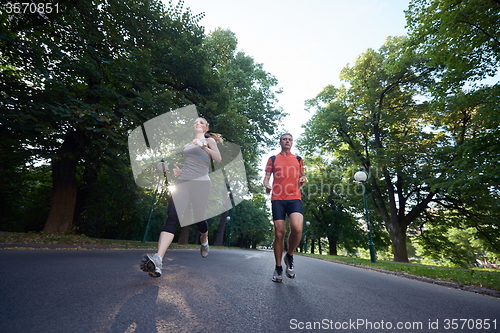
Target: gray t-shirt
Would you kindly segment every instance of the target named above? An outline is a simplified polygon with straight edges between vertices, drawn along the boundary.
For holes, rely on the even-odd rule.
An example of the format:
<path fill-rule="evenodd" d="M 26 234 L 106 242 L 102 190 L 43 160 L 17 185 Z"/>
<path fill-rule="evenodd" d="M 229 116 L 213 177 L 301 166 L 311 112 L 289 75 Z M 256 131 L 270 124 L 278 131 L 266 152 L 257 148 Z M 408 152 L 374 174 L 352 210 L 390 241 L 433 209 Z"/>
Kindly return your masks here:
<path fill-rule="evenodd" d="M 208 153 L 202 148 L 196 145 L 186 145 L 183 151 L 183 154 L 185 158 L 185 162 L 178 180 L 210 180 L 208 175 L 210 168 L 210 157 Z M 206 139 L 203 139 L 201 143 L 205 143 Z"/>

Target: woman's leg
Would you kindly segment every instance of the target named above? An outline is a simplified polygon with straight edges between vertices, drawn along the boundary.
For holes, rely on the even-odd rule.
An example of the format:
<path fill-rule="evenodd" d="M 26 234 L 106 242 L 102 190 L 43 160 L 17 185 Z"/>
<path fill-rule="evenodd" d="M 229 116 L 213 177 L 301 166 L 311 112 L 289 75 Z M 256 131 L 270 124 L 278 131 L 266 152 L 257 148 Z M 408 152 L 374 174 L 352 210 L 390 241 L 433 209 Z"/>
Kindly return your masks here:
<path fill-rule="evenodd" d="M 163 258 L 168 248 L 172 242 L 174 238 L 174 234 L 169 232 L 162 231 L 160 234 L 158 242 L 158 246 L 157 253 L 160 258 Z"/>
<path fill-rule="evenodd" d="M 194 220 L 197 221 L 197 226 L 201 236 L 200 242 L 205 245 L 208 241 L 208 224 L 206 220 L 206 215 L 207 207 L 211 189 L 211 181 L 193 181 L 190 185 L 190 191 L 191 201 L 193 205 Z"/>
<path fill-rule="evenodd" d="M 199 222 L 196 224 L 201 236 L 200 239 L 201 244 L 205 244 L 208 243 L 208 223 L 205 219 L 204 221 Z"/>
<path fill-rule="evenodd" d="M 169 199 L 167 212 L 168 214 L 167 219 L 162 227 L 158 241 L 157 254 L 160 258 L 163 258 L 168 248 L 172 242 L 174 237 L 175 231 L 176 226 L 179 220 L 174 202 L 173 197 Z"/>
<path fill-rule="evenodd" d="M 211 190 L 211 181 L 193 181 L 190 188 L 190 192 L 191 200 L 193 208 L 194 220 L 197 221 L 197 228 L 201 235 L 200 239 L 201 245 L 200 253 L 203 258 L 207 257 L 209 252 L 208 239 L 208 224 L 206 220 L 206 214 L 208 202 Z"/>

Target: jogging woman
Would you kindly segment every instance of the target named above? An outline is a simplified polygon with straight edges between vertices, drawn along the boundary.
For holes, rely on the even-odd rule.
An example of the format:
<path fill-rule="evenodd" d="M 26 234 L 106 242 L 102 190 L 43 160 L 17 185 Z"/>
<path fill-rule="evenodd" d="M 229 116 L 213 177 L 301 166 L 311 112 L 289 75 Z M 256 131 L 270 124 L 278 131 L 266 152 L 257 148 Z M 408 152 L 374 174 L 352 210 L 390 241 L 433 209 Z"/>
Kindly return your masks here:
<path fill-rule="evenodd" d="M 178 179 L 168 205 L 168 217 L 161 230 L 158 243 L 157 252 L 153 256 L 145 255 L 142 260 L 140 267 L 152 277 L 160 277 L 162 273 L 162 264 L 163 258 L 174 238 L 175 230 L 178 221 L 188 207 L 191 206 L 193 213 L 194 220 L 201 235 L 200 238 L 201 246 L 200 253 L 203 258 L 207 257 L 209 252 L 208 239 L 208 224 L 205 217 L 207 208 L 208 200 L 211 189 L 211 182 L 208 174 L 210 169 L 211 161 L 221 162 L 221 155 L 217 146 L 217 142 L 223 142 L 218 134 L 212 133 L 208 133 L 209 125 L 207 121 L 203 118 L 197 118 L 194 123 L 195 138 L 184 147 L 183 154 L 185 158 L 185 162 L 182 169 L 175 165 L 173 172 Z"/>

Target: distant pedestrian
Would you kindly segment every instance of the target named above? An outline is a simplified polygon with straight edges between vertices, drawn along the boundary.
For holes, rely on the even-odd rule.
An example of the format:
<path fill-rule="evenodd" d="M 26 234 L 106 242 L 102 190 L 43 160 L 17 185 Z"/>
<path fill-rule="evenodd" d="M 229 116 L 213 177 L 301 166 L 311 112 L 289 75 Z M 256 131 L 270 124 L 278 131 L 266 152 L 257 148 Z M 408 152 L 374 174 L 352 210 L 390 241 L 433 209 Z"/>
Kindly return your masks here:
<path fill-rule="evenodd" d="M 284 248 L 285 226 L 286 214 L 289 218 L 290 230 L 287 252 L 283 258 L 286 268 L 286 274 L 288 278 L 295 279 L 295 273 L 293 255 L 299 243 L 302 236 L 303 220 L 303 211 L 300 187 L 306 183 L 303 161 L 301 157 L 291 153 L 291 149 L 293 144 L 293 138 L 291 134 L 285 132 L 280 139 L 281 153 L 270 157 L 265 168 L 265 176 L 263 182 L 267 193 L 272 192 L 271 198 L 274 229 L 274 253 L 276 266 L 274 272 L 272 281 L 281 283 L 283 281 L 282 274 L 283 270 L 282 265 L 282 256 Z M 273 183 L 271 187 L 270 183 L 271 174 L 273 177 Z"/>
<path fill-rule="evenodd" d="M 197 118 L 194 123 L 194 127 L 195 137 L 190 143 L 186 144 L 183 150 L 185 161 L 183 168 L 181 170 L 176 164 L 173 170 L 175 176 L 178 177 L 174 191 L 169 201 L 168 208 L 168 217 L 161 230 L 158 243 L 157 253 L 152 256 L 146 254 L 142 259 L 140 267 L 152 277 L 160 277 L 162 273 L 162 264 L 163 258 L 174 237 L 176 226 L 180 216 L 184 213 L 187 208 L 191 207 L 198 230 L 201 234 L 200 238 L 201 246 L 200 253 L 203 258 L 207 257 L 209 252 L 208 237 L 208 224 L 206 220 L 206 215 L 208 200 L 211 189 L 211 182 L 209 176 L 211 161 L 221 162 L 221 155 L 216 142 L 222 142 L 220 135 L 213 133 L 208 133 L 209 124 L 204 118 Z"/>

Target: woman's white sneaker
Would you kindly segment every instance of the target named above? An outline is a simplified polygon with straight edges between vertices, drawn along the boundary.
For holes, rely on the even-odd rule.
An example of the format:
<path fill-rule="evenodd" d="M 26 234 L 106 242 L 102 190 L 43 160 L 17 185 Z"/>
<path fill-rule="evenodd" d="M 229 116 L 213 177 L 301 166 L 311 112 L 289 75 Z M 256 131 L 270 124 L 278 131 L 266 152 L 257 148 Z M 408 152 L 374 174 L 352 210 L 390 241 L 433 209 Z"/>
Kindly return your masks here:
<path fill-rule="evenodd" d="M 162 273 L 162 262 L 159 256 L 153 256 L 145 255 L 141 260 L 140 268 L 145 272 L 146 272 L 152 277 L 160 277 Z"/>

